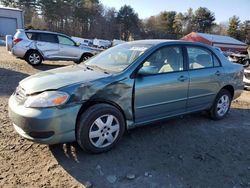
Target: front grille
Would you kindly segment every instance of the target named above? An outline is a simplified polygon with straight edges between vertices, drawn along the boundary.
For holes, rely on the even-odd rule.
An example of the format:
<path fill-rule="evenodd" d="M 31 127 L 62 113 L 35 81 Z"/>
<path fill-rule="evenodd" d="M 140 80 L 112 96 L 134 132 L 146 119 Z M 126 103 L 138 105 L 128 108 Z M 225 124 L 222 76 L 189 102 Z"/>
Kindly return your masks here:
<path fill-rule="evenodd" d="M 19 104 L 24 102 L 27 98 L 26 93 L 25 95 L 25 90 L 19 86 L 16 88 L 16 90 L 14 94 L 16 100 Z"/>

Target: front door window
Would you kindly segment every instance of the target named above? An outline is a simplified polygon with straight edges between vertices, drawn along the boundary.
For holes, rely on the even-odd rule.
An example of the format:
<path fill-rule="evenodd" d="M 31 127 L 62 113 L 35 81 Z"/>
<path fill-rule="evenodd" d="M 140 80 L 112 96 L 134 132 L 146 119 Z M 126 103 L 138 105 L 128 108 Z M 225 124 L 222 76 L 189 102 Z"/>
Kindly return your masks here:
<path fill-rule="evenodd" d="M 161 48 L 155 52 L 144 62 L 143 67 L 151 66 L 156 68 L 157 72 L 155 72 L 161 74 L 159 73 L 175 72 L 182 71 L 183 69 L 183 58 L 180 47 L 165 47 Z"/>
<path fill-rule="evenodd" d="M 74 46 L 75 46 L 75 43 L 73 41 L 66 37 L 60 36 L 58 36 L 59 44 L 67 45 Z"/>

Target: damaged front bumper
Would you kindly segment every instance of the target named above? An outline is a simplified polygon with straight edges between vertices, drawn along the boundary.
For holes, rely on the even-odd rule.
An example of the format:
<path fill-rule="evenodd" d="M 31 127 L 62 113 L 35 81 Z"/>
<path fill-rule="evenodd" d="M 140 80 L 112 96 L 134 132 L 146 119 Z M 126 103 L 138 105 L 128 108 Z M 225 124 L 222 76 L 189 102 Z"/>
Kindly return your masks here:
<path fill-rule="evenodd" d="M 51 108 L 27 108 L 22 105 L 19 105 L 16 101 L 13 95 L 9 98 L 9 116 L 13 123 L 15 129 L 19 134 L 27 139 L 31 140 L 35 142 L 46 144 L 52 144 L 68 142 L 75 141 L 75 128 L 77 116 L 81 106 L 77 105 L 60 109 L 55 107 Z"/>

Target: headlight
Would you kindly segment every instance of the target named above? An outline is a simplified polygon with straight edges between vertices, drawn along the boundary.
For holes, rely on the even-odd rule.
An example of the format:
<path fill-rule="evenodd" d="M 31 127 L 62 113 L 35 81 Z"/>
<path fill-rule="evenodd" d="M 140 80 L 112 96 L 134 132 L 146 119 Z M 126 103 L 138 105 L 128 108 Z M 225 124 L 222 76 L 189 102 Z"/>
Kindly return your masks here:
<path fill-rule="evenodd" d="M 28 97 L 24 104 L 25 107 L 52 107 L 61 105 L 66 103 L 69 98 L 69 96 L 67 93 L 59 91 L 47 91 L 37 95 L 31 96 Z"/>

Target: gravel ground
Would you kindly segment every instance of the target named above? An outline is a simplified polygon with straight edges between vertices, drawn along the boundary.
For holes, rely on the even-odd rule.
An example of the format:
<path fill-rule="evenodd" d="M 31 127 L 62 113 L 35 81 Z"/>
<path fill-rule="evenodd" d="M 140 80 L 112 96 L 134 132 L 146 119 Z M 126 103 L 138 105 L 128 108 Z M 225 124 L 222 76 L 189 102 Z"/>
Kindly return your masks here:
<path fill-rule="evenodd" d="M 30 75 L 40 71 L 72 64 L 71 62 L 46 62 L 41 66 L 34 68 L 23 61 L 16 59 L 6 52 L 5 47 L 0 47 L 0 146 L 0 187 L 99 187 L 141 187 L 145 188 L 174 187 L 250 187 L 250 123 L 249 119 L 250 111 L 250 91 L 244 91 L 241 97 L 234 101 L 230 112 L 226 119 L 219 121 L 212 121 L 203 113 L 198 113 L 135 129 L 128 132 L 114 150 L 103 154 L 93 155 L 84 153 L 76 143 L 67 143 L 50 146 L 33 143 L 22 138 L 14 131 L 8 116 L 7 104 L 8 98 L 14 90 L 20 80 Z"/>

